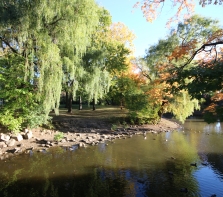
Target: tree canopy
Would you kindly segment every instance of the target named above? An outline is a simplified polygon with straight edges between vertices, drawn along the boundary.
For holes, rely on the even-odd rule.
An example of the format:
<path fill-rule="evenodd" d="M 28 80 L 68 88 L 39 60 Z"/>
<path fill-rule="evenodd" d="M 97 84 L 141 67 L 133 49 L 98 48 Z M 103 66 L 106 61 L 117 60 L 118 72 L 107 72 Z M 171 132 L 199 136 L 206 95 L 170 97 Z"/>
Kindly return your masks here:
<path fill-rule="evenodd" d="M 1 109 L 0 123 L 12 130 L 18 130 L 24 127 L 30 127 L 46 123 L 49 118 L 49 111 L 54 110 L 57 114 L 60 103 L 61 90 L 64 90 L 69 93 L 71 99 L 75 97 L 77 92 L 87 95 L 88 100 L 101 98 L 109 89 L 111 79 L 114 73 L 126 68 L 125 61 L 130 52 L 128 48 L 132 47 L 132 40 L 134 36 L 130 30 L 123 24 L 111 24 L 111 17 L 108 11 L 103 8 L 98 6 L 94 0 L 85 0 L 59 1 L 55 0 L 49 1 L 15 1 L 1 1 L 0 8 L 1 14 L 0 25 L 0 56 L 0 86 L 1 90 L 0 94 L 0 98 L 4 100 L 4 105 Z"/>
<path fill-rule="evenodd" d="M 221 72 L 217 73 L 217 67 L 219 70 L 221 63 L 221 57 L 217 54 L 221 53 L 221 48 L 214 48 L 204 49 L 194 60 L 191 58 L 202 44 L 208 42 L 215 42 L 222 39 L 221 33 L 222 31 L 218 21 L 196 15 L 179 23 L 176 29 L 171 29 L 169 34 L 166 39 L 159 40 L 158 44 L 149 47 L 149 48 L 146 52 L 146 56 L 142 59 L 142 63 L 139 64 L 140 69 L 144 76 L 150 80 L 150 84 L 153 84 L 153 88 L 149 90 L 149 94 L 154 98 L 154 102 L 159 103 L 160 101 L 160 110 L 164 112 L 171 112 L 182 121 L 187 117 L 193 113 L 194 109 L 198 109 L 198 99 L 202 98 L 211 91 L 218 91 L 222 89 Z"/>
<path fill-rule="evenodd" d="M 0 6 L 1 14 L 0 21 L 1 25 L 0 29 L 1 51 L 1 87 L 3 90 L 1 96 L 5 101 L 5 105 L 1 113 L 5 115 L 9 113 L 15 117 L 20 116 L 21 122 L 25 123 L 25 119 L 21 114 L 25 113 L 23 103 L 17 106 L 14 110 L 10 110 L 11 106 L 17 99 L 18 95 L 9 98 L 6 93 L 8 89 L 18 89 L 18 91 L 23 91 L 24 86 L 28 86 L 27 90 L 33 97 L 33 102 L 42 107 L 41 111 L 35 112 L 35 109 L 26 110 L 26 117 L 30 113 L 36 113 L 45 114 L 47 119 L 50 110 L 57 109 L 59 105 L 63 73 L 68 70 L 70 80 L 75 80 L 75 73 L 80 73 L 80 68 L 78 64 L 81 58 L 86 51 L 91 42 L 91 35 L 95 30 L 99 23 L 99 8 L 94 0 L 85 0 L 59 1 L 55 0 L 49 1 L 39 0 L 41 1 L 2 1 Z M 21 75 L 16 75 L 10 79 L 15 81 L 19 80 L 18 84 L 11 83 L 4 73 L 6 67 L 12 69 L 7 71 L 12 76 L 15 69 L 21 69 Z M 0 122 L 6 124 L 2 119 Z M 17 68 L 18 63 L 21 67 Z"/>
<path fill-rule="evenodd" d="M 160 39 L 157 44 L 149 47 L 144 58 L 134 59 L 133 54 L 134 48 L 133 41 L 136 35 L 123 23 L 112 23 L 111 17 L 108 11 L 100 6 L 93 0 L 77 0 L 27 1 L 3 0 L 0 4 L 0 99 L 4 99 L 4 104 L 0 109 L 0 124 L 11 130 L 16 131 L 26 127 L 33 127 L 47 123 L 50 111 L 54 110 L 57 115 L 60 102 L 61 92 L 65 91 L 69 97 L 72 106 L 72 100 L 79 96 L 85 96 L 88 102 L 92 100 L 106 99 L 112 101 L 121 106 L 125 105 L 129 110 L 132 123 L 158 122 L 163 113 L 170 112 L 183 122 L 194 110 L 199 108 L 198 103 L 201 99 L 209 98 L 210 102 L 205 106 L 204 110 L 209 118 L 213 116 L 212 121 L 223 118 L 221 114 L 222 108 L 222 57 L 223 31 L 218 21 L 195 15 L 180 21 L 176 28 L 172 28 L 165 39 Z M 153 20 L 160 5 L 166 3 L 162 1 L 151 1 L 143 0 L 142 9 L 149 22 Z M 179 5 L 176 17 L 178 18 L 183 9 L 188 9 L 189 15 L 193 11 L 193 1 L 180 1 L 174 1 L 173 7 Z M 200 3 L 205 6 L 205 0 Z M 214 3 L 220 5 L 221 1 Z"/>

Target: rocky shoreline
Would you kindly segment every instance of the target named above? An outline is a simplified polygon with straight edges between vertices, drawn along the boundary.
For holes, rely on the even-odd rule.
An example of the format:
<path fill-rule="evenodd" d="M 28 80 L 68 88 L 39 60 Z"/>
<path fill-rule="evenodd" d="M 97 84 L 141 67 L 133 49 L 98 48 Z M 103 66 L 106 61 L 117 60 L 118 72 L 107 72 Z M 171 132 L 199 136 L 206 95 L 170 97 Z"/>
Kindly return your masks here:
<path fill-rule="evenodd" d="M 112 142 L 116 139 L 125 139 L 134 135 L 143 135 L 145 138 L 148 133 L 158 134 L 162 132 L 171 132 L 178 129 L 181 126 L 175 122 L 162 118 L 159 124 L 155 125 L 128 126 L 119 126 L 112 130 L 110 124 L 103 123 L 103 127 L 98 121 L 93 121 L 95 125 L 90 124 L 83 126 L 83 122 L 79 121 L 80 124 L 75 124 L 75 127 L 69 120 L 67 121 L 62 120 L 59 122 L 54 122 L 56 129 L 48 129 L 40 128 L 29 130 L 27 129 L 23 132 L 17 134 L 7 133 L 0 133 L 0 159 L 4 160 L 13 156 L 24 153 L 28 154 L 31 152 L 46 152 L 49 148 L 58 146 L 66 148 L 68 150 L 90 146 L 95 146 L 101 143 L 105 143 Z M 101 125 L 98 127 L 96 125 Z M 91 121 L 87 121 L 88 123 Z"/>

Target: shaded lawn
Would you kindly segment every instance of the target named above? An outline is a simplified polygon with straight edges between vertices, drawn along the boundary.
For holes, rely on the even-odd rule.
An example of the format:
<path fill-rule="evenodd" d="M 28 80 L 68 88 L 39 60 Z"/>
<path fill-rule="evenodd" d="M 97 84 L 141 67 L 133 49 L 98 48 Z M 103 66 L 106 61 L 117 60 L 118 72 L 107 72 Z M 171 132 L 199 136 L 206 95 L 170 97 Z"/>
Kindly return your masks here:
<path fill-rule="evenodd" d="M 84 105 L 82 110 L 78 110 L 78 105 L 74 105 L 73 104 L 72 109 L 73 107 L 72 114 L 68 113 L 66 108 L 60 108 L 59 111 L 59 115 L 57 116 L 53 113 L 50 114 L 55 120 L 67 118 L 85 118 L 99 119 L 99 118 L 103 119 L 107 119 L 115 117 L 124 117 L 127 115 L 128 111 L 127 109 L 123 109 L 121 110 L 119 106 L 96 106 L 96 110 L 94 111 L 92 110 L 92 106 Z"/>

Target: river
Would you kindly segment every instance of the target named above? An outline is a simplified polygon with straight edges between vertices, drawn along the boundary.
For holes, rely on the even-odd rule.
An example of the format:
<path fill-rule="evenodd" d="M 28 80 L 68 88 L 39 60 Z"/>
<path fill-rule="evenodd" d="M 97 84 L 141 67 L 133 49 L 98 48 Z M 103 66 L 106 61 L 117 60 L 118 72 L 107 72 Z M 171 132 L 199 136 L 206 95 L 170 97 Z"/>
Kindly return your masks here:
<path fill-rule="evenodd" d="M 148 196 L 169 197 L 194 196 L 209 197 L 214 196 L 223 197 L 223 123 L 217 123 L 208 125 L 201 120 L 195 119 L 190 119 L 185 122 L 182 129 L 176 131 L 157 134 L 147 134 L 146 140 L 142 135 L 115 141 L 115 143 L 102 144 L 85 148 L 80 148 L 74 147 L 69 150 L 59 147 L 50 149 L 50 151 L 42 153 L 32 152 L 29 154 L 20 155 L 0 162 L 0 197 L 95 197 L 144 197 Z"/>

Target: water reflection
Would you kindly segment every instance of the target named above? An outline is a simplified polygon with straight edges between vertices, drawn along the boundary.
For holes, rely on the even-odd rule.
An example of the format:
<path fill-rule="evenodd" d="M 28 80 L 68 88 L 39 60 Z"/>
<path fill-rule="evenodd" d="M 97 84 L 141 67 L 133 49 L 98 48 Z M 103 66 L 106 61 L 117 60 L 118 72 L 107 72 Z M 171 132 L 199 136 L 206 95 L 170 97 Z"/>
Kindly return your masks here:
<path fill-rule="evenodd" d="M 221 123 L 219 122 L 217 123 L 216 123 L 215 127 L 215 131 L 219 133 L 222 131 L 221 127 Z"/>
<path fill-rule="evenodd" d="M 35 153 L 32 155 L 24 155 L 4 161 L 0 161 L 0 196 L 4 197 L 8 196 L 12 197 L 67 196 L 79 196 L 84 197 L 103 196 L 101 197 L 112 196 L 161 196 L 165 197 L 194 196 L 210 196 L 214 194 L 218 196 L 223 196 L 223 144 L 222 132 L 218 123 L 213 125 L 207 125 L 201 122 L 189 121 L 185 123 L 184 130 L 174 132 L 164 133 L 157 135 L 148 133 L 146 141 L 142 135 L 124 140 L 116 140 L 114 144 L 99 144 L 99 146 L 84 148 L 73 147 L 67 150 L 63 148 L 55 148 L 45 153 Z M 193 165 L 190 163 L 196 163 L 197 167 Z M 216 132 L 214 128 L 218 128 Z"/>

